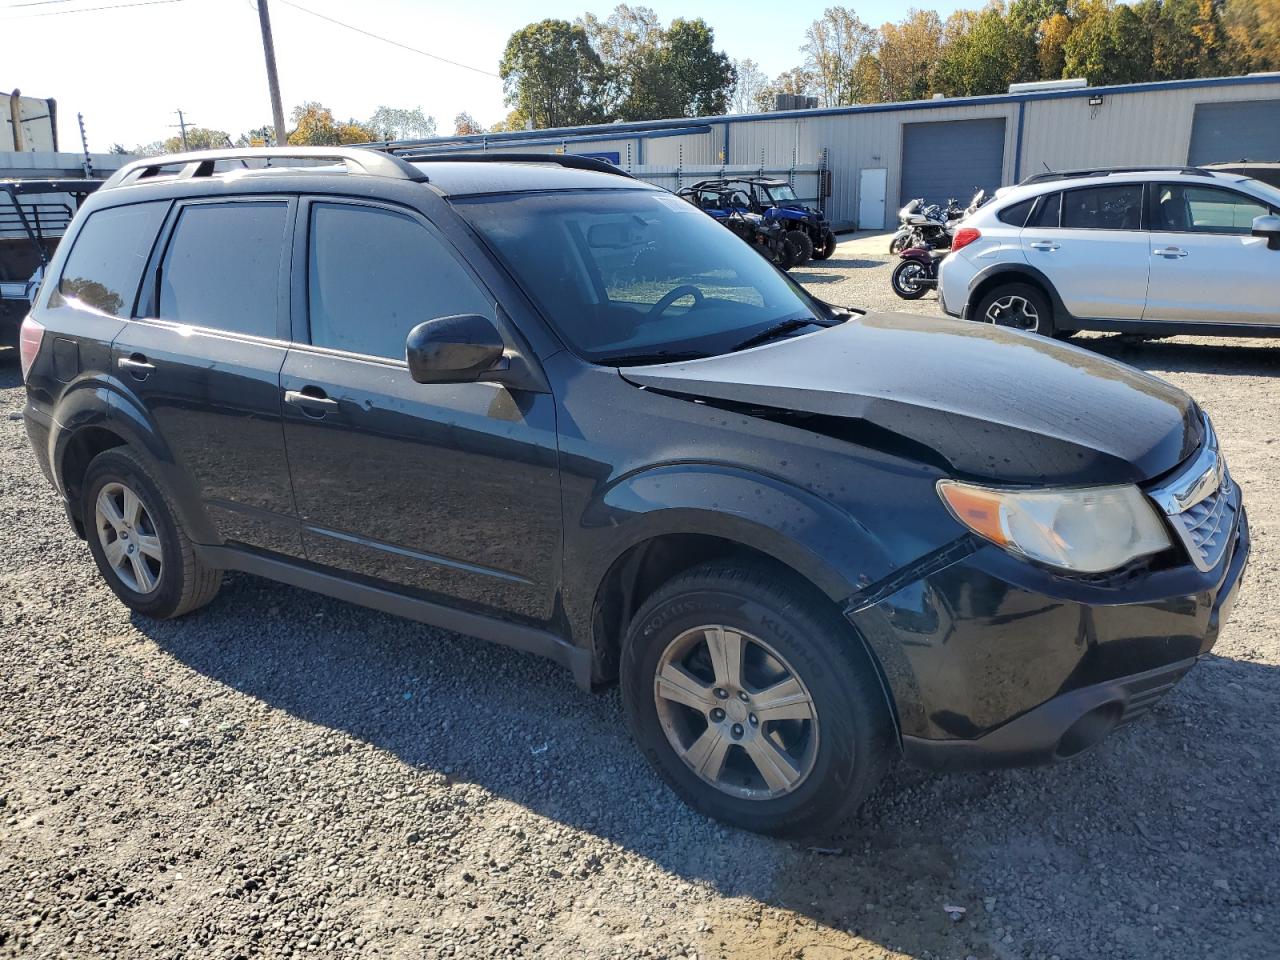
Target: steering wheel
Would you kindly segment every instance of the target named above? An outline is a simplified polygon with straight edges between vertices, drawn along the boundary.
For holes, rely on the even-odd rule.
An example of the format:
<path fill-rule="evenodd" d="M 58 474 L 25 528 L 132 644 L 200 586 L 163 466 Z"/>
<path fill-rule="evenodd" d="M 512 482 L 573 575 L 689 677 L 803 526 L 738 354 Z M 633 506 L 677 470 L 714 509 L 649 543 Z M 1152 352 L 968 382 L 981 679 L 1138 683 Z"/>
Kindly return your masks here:
<path fill-rule="evenodd" d="M 695 301 L 693 307 L 695 308 L 702 303 L 705 298 L 700 289 L 692 285 L 686 284 L 677 287 L 670 291 L 651 307 L 645 316 L 645 322 L 655 320 L 674 303 L 685 296 L 693 296 Z"/>

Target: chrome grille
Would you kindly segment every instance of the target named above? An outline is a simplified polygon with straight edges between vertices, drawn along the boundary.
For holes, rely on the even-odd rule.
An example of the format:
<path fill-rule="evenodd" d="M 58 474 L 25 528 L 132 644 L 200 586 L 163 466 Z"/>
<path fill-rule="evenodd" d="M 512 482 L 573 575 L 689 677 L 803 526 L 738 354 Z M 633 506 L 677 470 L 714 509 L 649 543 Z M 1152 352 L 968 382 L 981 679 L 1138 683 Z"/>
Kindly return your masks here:
<path fill-rule="evenodd" d="M 1240 508 L 1239 488 L 1234 484 L 1219 451 L 1217 439 L 1208 418 L 1204 417 L 1204 440 L 1200 451 L 1188 466 L 1174 477 L 1149 492 L 1153 500 L 1161 507 L 1196 567 L 1203 572 L 1214 568 L 1221 559 L 1234 533 Z"/>

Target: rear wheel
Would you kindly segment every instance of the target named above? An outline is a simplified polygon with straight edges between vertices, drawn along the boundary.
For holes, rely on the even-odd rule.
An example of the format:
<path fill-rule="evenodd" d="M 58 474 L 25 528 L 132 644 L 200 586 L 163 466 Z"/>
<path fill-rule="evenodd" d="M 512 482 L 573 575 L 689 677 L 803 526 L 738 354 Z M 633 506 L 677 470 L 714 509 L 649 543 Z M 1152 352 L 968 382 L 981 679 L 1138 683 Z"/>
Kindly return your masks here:
<path fill-rule="evenodd" d="M 159 619 L 175 618 L 211 602 L 221 585 L 222 571 L 205 566 L 195 554 L 194 547 L 179 524 L 170 498 L 139 456 L 126 447 L 116 447 L 97 455 L 89 464 L 82 487 L 81 512 L 91 553 L 107 584 L 130 610 Z"/>
<path fill-rule="evenodd" d="M 1043 336 L 1054 336 L 1054 328 L 1051 308 L 1048 300 L 1038 288 L 1024 283 L 1009 283 L 997 287 L 988 292 L 979 302 L 973 318 L 979 321 L 1039 334 Z"/>
<path fill-rule="evenodd" d="M 824 231 L 819 242 L 815 245 L 813 256 L 814 260 L 825 260 L 831 257 L 836 250 L 837 242 L 834 232 L 828 229 Z"/>
<path fill-rule="evenodd" d="M 659 773 L 682 799 L 705 814 L 749 830 L 778 835 L 804 835 L 830 831 L 858 807 L 882 777 L 893 755 L 892 723 L 872 662 L 837 612 L 803 587 L 763 568 L 710 562 L 674 578 L 648 599 L 634 619 L 625 640 L 621 669 L 623 699 L 633 737 Z"/>
<path fill-rule="evenodd" d="M 795 266 L 800 266 L 812 259 L 814 252 L 814 246 L 812 240 L 805 230 L 796 229 L 786 231 L 784 237 L 796 250 Z"/>
<path fill-rule="evenodd" d="M 925 267 L 916 260 L 903 260 L 895 269 L 891 277 L 891 281 L 894 291 L 899 297 L 909 300 L 916 300 L 924 296 L 930 286 L 925 280 Z"/>

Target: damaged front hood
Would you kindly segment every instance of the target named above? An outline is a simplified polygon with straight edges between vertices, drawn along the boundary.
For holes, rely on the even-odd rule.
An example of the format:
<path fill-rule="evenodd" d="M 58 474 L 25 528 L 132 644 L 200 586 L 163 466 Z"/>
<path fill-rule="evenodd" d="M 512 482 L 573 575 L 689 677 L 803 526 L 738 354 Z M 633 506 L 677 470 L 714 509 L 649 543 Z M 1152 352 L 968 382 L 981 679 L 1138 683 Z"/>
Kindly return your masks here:
<path fill-rule="evenodd" d="M 1056 341 L 975 323 L 902 314 L 870 314 L 820 331 L 733 354 L 674 364 L 626 368 L 621 375 L 636 385 L 686 397 L 752 408 L 783 418 L 793 413 L 848 421 L 840 433 L 858 443 L 861 424 L 869 445 L 883 446 L 887 437 L 897 439 L 954 475 L 1006 483 L 1094 484 L 1144 481 L 1174 468 L 1200 445 L 1202 426 L 1193 401 L 1179 389 L 1127 366 Z"/>

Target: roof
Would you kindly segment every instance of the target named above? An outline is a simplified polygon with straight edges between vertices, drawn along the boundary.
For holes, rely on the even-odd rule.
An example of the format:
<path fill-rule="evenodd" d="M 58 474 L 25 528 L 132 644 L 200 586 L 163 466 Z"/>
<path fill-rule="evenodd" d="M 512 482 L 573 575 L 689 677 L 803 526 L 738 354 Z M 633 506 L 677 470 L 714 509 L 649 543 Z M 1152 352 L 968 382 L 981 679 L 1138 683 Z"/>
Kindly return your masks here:
<path fill-rule="evenodd" d="M 1263 84 L 1280 85 L 1280 72 L 1239 76 L 1191 79 L 1077 88 L 873 104 L 857 104 L 837 107 L 757 113 L 613 123 L 385 142 L 378 144 L 397 150 L 411 148 L 434 150 L 516 147 L 537 142 L 552 145 L 567 141 L 626 139 L 630 137 L 656 137 L 676 135 L 686 132 L 706 132 L 711 124 L 722 124 L 868 113 L 940 109 L 1002 103 L 1018 104 L 1032 101 L 1144 93 L 1197 88 L 1245 87 Z"/>
<path fill-rule="evenodd" d="M 432 186 L 447 196 L 456 196 L 552 190 L 587 189 L 631 189 L 654 190 L 660 189 L 649 184 L 623 175 L 590 170 L 563 167 L 550 160 L 544 163 L 500 161 L 481 163 L 457 160 L 442 162 L 413 162 L 413 166 L 424 170 Z"/>

